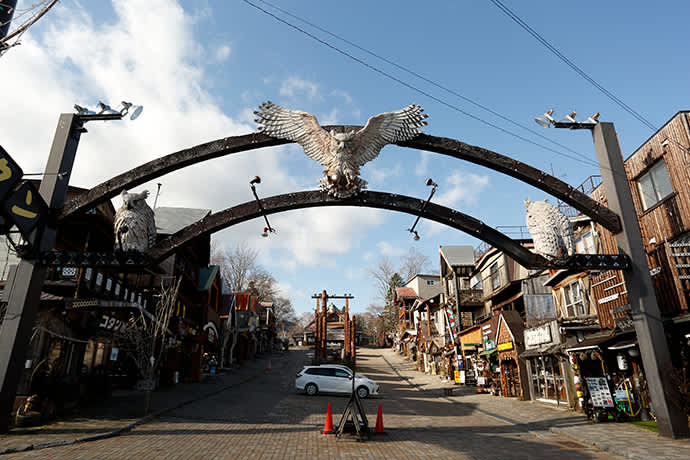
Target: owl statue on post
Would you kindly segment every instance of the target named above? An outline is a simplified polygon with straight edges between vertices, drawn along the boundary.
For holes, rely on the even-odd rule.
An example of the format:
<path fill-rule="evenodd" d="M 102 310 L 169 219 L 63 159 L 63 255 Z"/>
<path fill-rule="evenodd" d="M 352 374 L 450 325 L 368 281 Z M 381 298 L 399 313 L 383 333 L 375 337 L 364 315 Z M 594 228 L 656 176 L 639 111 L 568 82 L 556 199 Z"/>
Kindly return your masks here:
<path fill-rule="evenodd" d="M 133 251 L 143 252 L 154 245 L 156 241 L 156 229 L 154 212 L 145 201 L 149 194 L 148 189 L 138 193 L 129 193 L 123 190 L 121 194 L 122 204 L 115 214 L 114 223 L 115 240 L 117 248 L 124 251 Z"/>
<path fill-rule="evenodd" d="M 526 224 L 534 242 L 534 251 L 539 254 L 547 258 L 551 259 L 574 254 L 575 250 L 575 245 L 573 232 L 571 224 L 566 215 L 561 212 L 558 208 L 545 201 L 539 201 L 533 202 L 528 199 L 524 201 L 527 212 Z"/>

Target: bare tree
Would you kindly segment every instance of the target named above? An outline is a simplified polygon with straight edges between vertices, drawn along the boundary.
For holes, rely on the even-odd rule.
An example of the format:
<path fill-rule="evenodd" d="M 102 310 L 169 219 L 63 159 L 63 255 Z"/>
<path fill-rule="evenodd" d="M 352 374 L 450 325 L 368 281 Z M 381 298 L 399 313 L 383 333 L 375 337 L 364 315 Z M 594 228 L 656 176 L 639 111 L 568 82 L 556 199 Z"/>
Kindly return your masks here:
<path fill-rule="evenodd" d="M 409 252 L 404 256 L 401 257 L 400 262 L 400 268 L 398 271 L 406 282 L 414 276 L 421 273 L 428 269 L 431 263 L 429 257 L 420 252 L 415 248 L 410 248 Z"/>
<path fill-rule="evenodd" d="M 132 357 L 139 371 L 144 378 L 146 395 L 144 412 L 148 414 L 151 409 L 151 394 L 154 384 L 154 379 L 164 352 L 167 347 L 167 343 L 165 335 L 168 330 L 170 319 L 177 300 L 181 278 L 168 284 L 162 283 L 159 297 L 153 315 L 141 308 L 131 318 L 128 326 L 116 333 L 115 340 L 122 349 Z"/>
<path fill-rule="evenodd" d="M 257 261 L 258 251 L 249 247 L 245 242 L 237 244 L 228 250 L 222 250 L 216 249 L 212 257 L 212 263 L 221 266 L 221 275 L 223 279 L 232 292 L 242 292 L 247 290 L 253 273 L 257 268 Z"/>
<path fill-rule="evenodd" d="M 390 257 L 382 256 L 376 265 L 368 268 L 368 272 L 373 278 L 375 283 L 377 296 L 382 303 L 385 303 L 386 299 L 390 292 L 391 287 L 389 282 L 396 271 Z"/>

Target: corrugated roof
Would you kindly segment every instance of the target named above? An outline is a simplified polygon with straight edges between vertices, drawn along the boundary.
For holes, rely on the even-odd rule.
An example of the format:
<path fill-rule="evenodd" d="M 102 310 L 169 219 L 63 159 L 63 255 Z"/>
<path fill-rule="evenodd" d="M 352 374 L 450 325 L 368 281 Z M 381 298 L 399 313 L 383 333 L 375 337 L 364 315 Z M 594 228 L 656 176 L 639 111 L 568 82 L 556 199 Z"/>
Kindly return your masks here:
<path fill-rule="evenodd" d="M 474 250 L 473 246 L 465 245 L 455 245 L 451 246 L 439 246 L 439 250 L 446 261 L 450 266 L 469 265 L 474 265 Z"/>
<path fill-rule="evenodd" d="M 201 209 L 174 207 L 158 207 L 154 210 L 156 227 L 158 234 L 171 235 L 184 228 L 198 221 L 211 213 L 211 209 Z"/>
<path fill-rule="evenodd" d="M 418 296 L 416 292 L 413 288 L 407 287 L 396 287 L 396 296 L 400 298 L 417 298 Z"/>

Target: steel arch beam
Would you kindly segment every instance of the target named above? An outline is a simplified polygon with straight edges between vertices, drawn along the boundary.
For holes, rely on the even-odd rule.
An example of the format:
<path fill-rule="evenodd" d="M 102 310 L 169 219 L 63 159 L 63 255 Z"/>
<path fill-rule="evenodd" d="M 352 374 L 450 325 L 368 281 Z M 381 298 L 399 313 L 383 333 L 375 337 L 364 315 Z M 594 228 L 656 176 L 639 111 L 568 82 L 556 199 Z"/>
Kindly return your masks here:
<path fill-rule="evenodd" d="M 352 206 L 385 209 L 419 215 L 425 201 L 408 196 L 374 191 L 364 191 L 356 196 L 345 199 L 335 198 L 322 191 L 314 190 L 278 195 L 260 200 L 267 215 L 297 209 L 330 206 Z M 462 231 L 482 240 L 503 251 L 523 266 L 529 268 L 545 268 L 550 264 L 545 258 L 530 251 L 517 242 L 477 219 L 452 209 L 429 202 L 421 216 Z M 160 261 L 171 254 L 178 248 L 187 244 L 197 237 L 211 234 L 231 226 L 262 216 L 257 201 L 250 201 L 210 215 L 186 227 L 149 249 L 146 254 L 154 263 Z"/>
<path fill-rule="evenodd" d="M 538 188 L 579 210 L 615 234 L 621 231 L 620 218 L 605 206 L 564 182 L 544 172 L 511 158 L 489 150 L 467 144 L 454 139 L 432 136 L 423 134 L 412 140 L 400 143 L 397 145 L 443 154 L 474 163 L 508 175 Z M 186 149 L 158 158 L 103 182 L 67 204 L 60 217 L 61 219 L 74 213 L 85 211 L 104 201 L 113 197 L 122 190 L 132 188 L 173 171 L 204 161 L 223 156 L 250 150 L 290 143 L 290 141 L 275 138 L 259 133 L 223 138 Z M 362 128 L 359 126 L 336 126 L 324 126 L 326 130 L 346 131 Z"/>

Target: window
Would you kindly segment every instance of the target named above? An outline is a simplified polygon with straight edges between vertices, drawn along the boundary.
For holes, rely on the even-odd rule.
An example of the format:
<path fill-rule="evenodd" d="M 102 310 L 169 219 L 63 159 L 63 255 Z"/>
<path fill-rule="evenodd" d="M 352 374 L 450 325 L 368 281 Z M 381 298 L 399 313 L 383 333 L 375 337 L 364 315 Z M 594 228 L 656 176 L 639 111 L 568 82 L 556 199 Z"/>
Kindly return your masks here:
<path fill-rule="evenodd" d="M 566 316 L 569 317 L 585 316 L 587 312 L 585 304 L 581 285 L 579 281 L 574 281 L 564 287 L 562 291 Z"/>
<path fill-rule="evenodd" d="M 338 377 L 345 378 L 349 378 L 350 376 L 351 375 L 347 372 L 343 370 L 335 369 L 335 376 Z"/>
<path fill-rule="evenodd" d="M 591 231 L 588 231 L 580 236 L 576 241 L 575 245 L 576 253 L 581 254 L 595 254 L 596 250 L 593 236 Z"/>
<path fill-rule="evenodd" d="M 641 199 L 643 210 L 648 209 L 673 193 L 673 189 L 665 161 L 663 159 L 658 162 L 647 172 L 638 179 L 638 187 Z"/>
<path fill-rule="evenodd" d="M 498 264 L 498 262 L 496 262 L 490 266 L 490 274 L 492 289 L 495 290 L 499 288 L 501 284 L 500 274 Z"/>
<path fill-rule="evenodd" d="M 426 283 L 428 285 L 434 285 L 434 280 L 427 280 Z"/>

